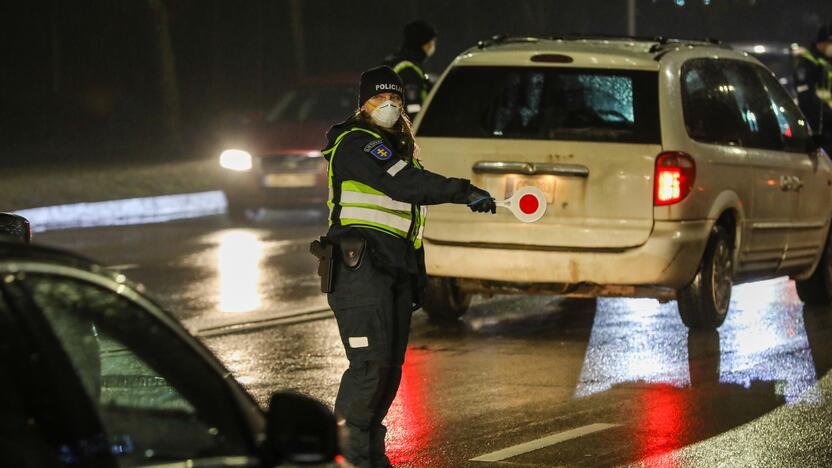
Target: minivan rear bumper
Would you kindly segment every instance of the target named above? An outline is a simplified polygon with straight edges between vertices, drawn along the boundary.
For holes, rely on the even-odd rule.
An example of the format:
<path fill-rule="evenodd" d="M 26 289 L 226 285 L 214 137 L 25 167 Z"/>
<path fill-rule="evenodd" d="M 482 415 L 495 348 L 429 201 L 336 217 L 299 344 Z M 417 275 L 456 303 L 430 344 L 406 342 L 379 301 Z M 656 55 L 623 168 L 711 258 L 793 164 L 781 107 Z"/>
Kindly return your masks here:
<path fill-rule="evenodd" d="M 511 283 L 542 283 L 653 286 L 677 289 L 689 284 L 696 272 L 705 249 L 713 221 L 709 220 L 691 221 L 656 221 L 651 235 L 642 246 L 625 249 L 559 249 L 479 244 L 448 243 L 425 238 L 427 274 L 434 276 L 497 281 Z"/>

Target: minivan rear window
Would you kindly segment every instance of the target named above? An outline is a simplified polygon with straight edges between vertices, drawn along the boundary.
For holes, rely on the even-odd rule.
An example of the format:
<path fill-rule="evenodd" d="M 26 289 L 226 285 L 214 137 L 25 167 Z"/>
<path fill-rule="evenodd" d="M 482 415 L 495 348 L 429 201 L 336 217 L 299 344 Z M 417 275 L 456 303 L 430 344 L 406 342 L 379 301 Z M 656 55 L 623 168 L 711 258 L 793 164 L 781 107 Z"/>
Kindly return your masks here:
<path fill-rule="evenodd" d="M 418 136 L 435 137 L 564 140 L 660 144 L 657 72 L 598 69 L 550 67 L 498 67 L 464 66 L 451 70 L 426 110 L 418 130 Z"/>

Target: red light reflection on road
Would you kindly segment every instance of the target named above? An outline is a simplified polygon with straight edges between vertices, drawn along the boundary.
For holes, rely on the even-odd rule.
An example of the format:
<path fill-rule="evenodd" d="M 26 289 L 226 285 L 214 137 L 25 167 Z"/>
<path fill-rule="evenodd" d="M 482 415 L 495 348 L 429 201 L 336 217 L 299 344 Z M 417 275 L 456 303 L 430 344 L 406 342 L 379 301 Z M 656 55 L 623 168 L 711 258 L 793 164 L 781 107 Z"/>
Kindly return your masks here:
<path fill-rule="evenodd" d="M 386 451 L 391 463 L 395 465 L 411 462 L 414 454 L 427 448 L 433 439 L 437 437 L 437 430 L 431 407 L 427 404 L 428 398 L 426 391 L 427 385 L 424 365 L 429 358 L 429 351 L 409 348 L 403 368 L 402 381 L 395 401 L 386 419 L 388 430 Z"/>
<path fill-rule="evenodd" d="M 639 459 L 647 459 L 669 453 L 686 445 L 688 437 L 685 425 L 687 406 L 686 398 L 683 390 L 673 385 L 650 385 L 641 395 L 640 402 L 640 423 L 638 424 L 637 443 L 639 447 Z M 650 466 L 673 467 L 677 464 L 669 457 L 661 457 L 656 459 L 657 464 Z"/>

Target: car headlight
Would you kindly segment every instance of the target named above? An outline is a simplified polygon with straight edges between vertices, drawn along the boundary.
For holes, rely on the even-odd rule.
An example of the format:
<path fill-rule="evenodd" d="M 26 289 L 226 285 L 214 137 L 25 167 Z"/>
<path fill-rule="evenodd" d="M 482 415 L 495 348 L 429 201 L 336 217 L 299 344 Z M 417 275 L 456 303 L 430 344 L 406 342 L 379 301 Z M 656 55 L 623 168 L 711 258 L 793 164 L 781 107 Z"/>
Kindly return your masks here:
<path fill-rule="evenodd" d="M 224 168 L 237 171 L 247 171 L 252 169 L 252 157 L 250 153 L 243 150 L 233 149 L 229 149 L 222 152 L 220 156 L 220 165 Z"/>

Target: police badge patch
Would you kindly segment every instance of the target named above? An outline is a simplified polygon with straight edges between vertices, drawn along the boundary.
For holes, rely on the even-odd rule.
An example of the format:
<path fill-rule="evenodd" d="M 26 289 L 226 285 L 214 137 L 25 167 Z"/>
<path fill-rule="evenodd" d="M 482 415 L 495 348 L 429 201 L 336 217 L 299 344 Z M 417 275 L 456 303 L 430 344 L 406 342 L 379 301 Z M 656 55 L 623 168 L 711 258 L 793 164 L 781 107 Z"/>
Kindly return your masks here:
<path fill-rule="evenodd" d="M 387 146 L 383 144 L 379 144 L 379 145 L 370 150 L 370 154 L 371 154 L 378 159 L 383 161 L 388 159 L 392 156 L 392 152 Z"/>
<path fill-rule="evenodd" d="M 383 140 L 379 138 L 374 140 L 370 142 L 363 148 L 365 152 L 371 152 L 372 149 L 377 146 L 383 143 Z"/>

